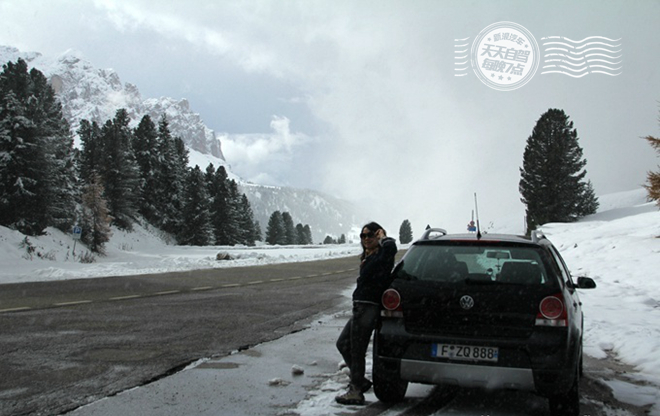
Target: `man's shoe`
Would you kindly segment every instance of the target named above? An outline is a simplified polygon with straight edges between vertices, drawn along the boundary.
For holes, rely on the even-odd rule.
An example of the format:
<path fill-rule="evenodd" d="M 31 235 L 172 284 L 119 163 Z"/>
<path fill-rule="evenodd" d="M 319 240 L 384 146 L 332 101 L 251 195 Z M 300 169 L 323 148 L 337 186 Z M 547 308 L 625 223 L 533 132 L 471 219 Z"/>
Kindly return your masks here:
<path fill-rule="evenodd" d="M 362 391 L 351 386 L 347 392 L 341 395 L 335 397 L 337 403 L 345 405 L 365 405 L 365 399 Z"/>

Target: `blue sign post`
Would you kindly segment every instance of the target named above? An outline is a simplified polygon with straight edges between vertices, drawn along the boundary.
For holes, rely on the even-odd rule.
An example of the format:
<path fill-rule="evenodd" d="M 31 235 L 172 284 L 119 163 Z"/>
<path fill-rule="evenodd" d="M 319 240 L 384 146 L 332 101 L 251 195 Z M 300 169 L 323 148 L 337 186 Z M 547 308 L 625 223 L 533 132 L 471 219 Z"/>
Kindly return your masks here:
<path fill-rule="evenodd" d="M 82 232 L 82 228 L 77 225 L 73 227 L 72 232 L 72 237 L 74 240 L 73 254 L 75 257 L 75 249 L 77 241 L 80 240 Z"/>

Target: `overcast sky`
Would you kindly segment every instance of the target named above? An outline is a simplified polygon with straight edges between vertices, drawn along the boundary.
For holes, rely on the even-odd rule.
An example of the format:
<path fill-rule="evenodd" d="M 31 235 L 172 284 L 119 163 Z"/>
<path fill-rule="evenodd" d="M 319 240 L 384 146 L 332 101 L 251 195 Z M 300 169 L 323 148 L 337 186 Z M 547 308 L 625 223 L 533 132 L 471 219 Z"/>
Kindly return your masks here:
<path fill-rule="evenodd" d="M 635 189 L 645 182 L 647 170 L 657 169 L 658 158 L 641 136 L 659 135 L 660 47 L 657 24 L 660 13 L 660 1 L 382 1 L 292 1 L 244 2 L 141 0 L 122 1 L 0 0 L 0 44 L 56 56 L 71 48 L 79 51 L 98 68 L 114 68 L 123 81 L 137 85 L 143 97 L 189 98 L 192 107 L 221 137 L 224 154 L 236 173 L 250 180 L 319 190 L 354 201 L 394 234 L 403 219 L 410 218 L 416 237 L 427 223 L 462 232 L 471 216 L 475 191 L 478 195 L 482 227 L 506 217 L 522 227 L 524 210 L 518 190 L 519 170 L 526 141 L 539 117 L 550 108 L 562 108 L 575 124 L 596 194 Z M 482 82 L 471 66 L 464 76 L 456 77 L 454 55 L 460 42 L 472 44 L 483 29 L 497 22 L 511 22 L 526 28 L 541 47 L 543 37 L 562 36 L 577 41 L 597 36 L 617 40 L 621 54 L 618 75 L 591 74 L 578 78 L 556 73 L 542 74 L 541 66 L 525 85 L 511 91 L 500 91 Z"/>

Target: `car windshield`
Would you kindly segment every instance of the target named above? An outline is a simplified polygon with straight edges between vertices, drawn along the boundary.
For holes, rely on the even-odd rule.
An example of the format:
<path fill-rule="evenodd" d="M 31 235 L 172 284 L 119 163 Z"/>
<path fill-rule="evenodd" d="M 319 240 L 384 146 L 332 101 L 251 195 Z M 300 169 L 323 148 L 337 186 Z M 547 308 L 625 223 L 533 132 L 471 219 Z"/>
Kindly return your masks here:
<path fill-rule="evenodd" d="M 411 248 L 403 261 L 395 271 L 395 277 L 410 280 L 435 281 L 440 282 L 497 283 L 532 285 L 538 285 L 551 284 L 544 261 L 545 255 L 541 249 L 529 246 L 509 246 L 471 245 L 419 245 Z"/>

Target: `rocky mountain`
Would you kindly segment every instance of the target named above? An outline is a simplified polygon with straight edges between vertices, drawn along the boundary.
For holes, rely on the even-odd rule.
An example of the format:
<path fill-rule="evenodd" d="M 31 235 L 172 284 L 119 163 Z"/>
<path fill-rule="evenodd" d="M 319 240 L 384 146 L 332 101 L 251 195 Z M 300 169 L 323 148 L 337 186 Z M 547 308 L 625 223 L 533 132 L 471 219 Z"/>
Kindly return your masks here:
<path fill-rule="evenodd" d="M 122 108 L 127 110 L 135 127 L 147 113 L 156 123 L 165 113 L 172 134 L 181 138 L 191 151 L 191 165 L 198 164 L 203 169 L 211 162 L 217 167 L 224 166 L 230 176 L 236 180 L 248 198 L 264 233 L 270 216 L 276 210 L 289 212 L 296 223 L 309 224 L 315 241 L 322 241 L 327 234 L 338 238 L 341 234 L 347 234 L 357 221 L 355 208 L 348 203 L 312 190 L 304 190 L 281 187 L 265 186 L 246 182 L 233 173 L 222 152 L 220 140 L 214 131 L 205 125 L 199 114 L 195 113 L 186 99 L 177 100 L 169 97 L 143 99 L 136 85 L 122 82 L 118 74 L 113 69 L 97 69 L 79 51 L 69 50 L 56 58 L 47 57 L 35 52 L 24 52 L 12 47 L 0 46 L 0 64 L 10 61 L 14 62 L 20 58 L 26 61 L 31 68 L 36 68 L 46 76 L 62 104 L 64 116 L 68 120 L 75 135 L 81 120 L 85 119 L 102 124 L 113 118 L 117 109 Z"/>

